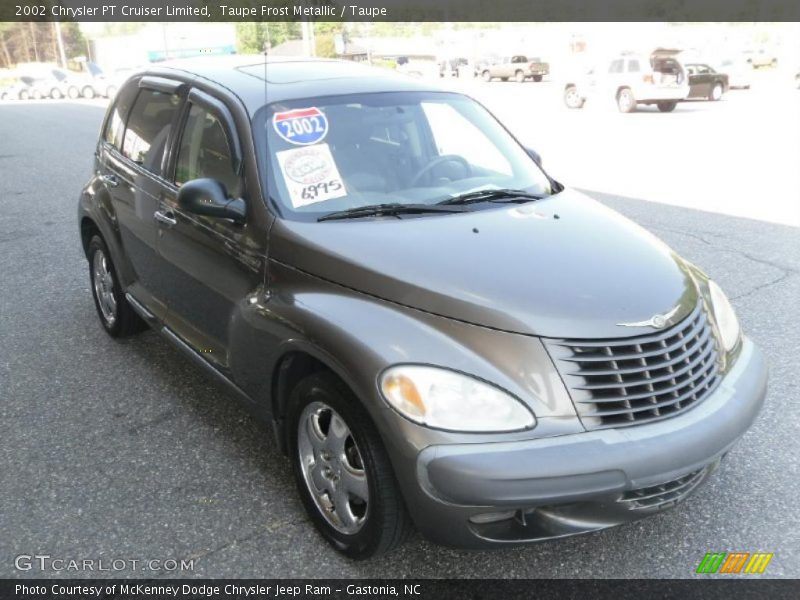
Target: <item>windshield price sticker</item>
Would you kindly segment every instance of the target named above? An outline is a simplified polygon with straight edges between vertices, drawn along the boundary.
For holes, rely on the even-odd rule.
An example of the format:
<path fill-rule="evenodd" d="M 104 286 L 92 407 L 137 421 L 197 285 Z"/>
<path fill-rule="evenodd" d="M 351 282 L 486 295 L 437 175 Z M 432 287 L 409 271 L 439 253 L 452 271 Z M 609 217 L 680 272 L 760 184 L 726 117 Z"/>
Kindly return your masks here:
<path fill-rule="evenodd" d="M 276 156 L 288 190 L 293 207 L 297 208 L 311 204 L 347 195 L 346 189 L 335 163 L 328 144 L 321 144 L 313 146 L 293 149 L 277 152 Z"/>
<path fill-rule="evenodd" d="M 309 145 L 317 143 L 324 139 L 328 131 L 328 122 L 324 113 L 315 107 L 274 113 L 273 124 L 275 130 L 282 139 L 294 145 Z"/>

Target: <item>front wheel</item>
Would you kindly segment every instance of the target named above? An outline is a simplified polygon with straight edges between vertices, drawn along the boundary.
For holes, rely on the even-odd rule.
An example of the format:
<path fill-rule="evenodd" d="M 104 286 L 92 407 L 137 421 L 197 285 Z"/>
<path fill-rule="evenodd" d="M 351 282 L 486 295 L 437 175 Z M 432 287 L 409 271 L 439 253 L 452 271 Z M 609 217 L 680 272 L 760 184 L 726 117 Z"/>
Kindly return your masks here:
<path fill-rule="evenodd" d="M 69 98 L 74 100 L 80 98 L 80 91 L 77 87 L 73 86 L 71 86 L 68 90 L 68 96 Z"/>
<path fill-rule="evenodd" d="M 64 96 L 59 88 L 52 88 L 50 92 L 50 98 L 53 99 L 57 100 L 62 98 Z"/>
<path fill-rule="evenodd" d="M 519 83 L 523 83 L 525 80 L 525 76 L 523 71 L 519 70 L 518 69 L 515 73 L 515 81 Z"/>
<path fill-rule="evenodd" d="M 662 101 L 657 103 L 657 107 L 660 112 L 671 112 L 675 109 L 677 105 L 677 101 Z"/>
<path fill-rule="evenodd" d="M 492 78 L 491 74 L 488 70 L 484 70 L 482 74 L 482 79 L 486 82 L 490 82 Z"/>
<path fill-rule="evenodd" d="M 96 94 L 94 89 L 90 86 L 87 86 L 83 88 L 82 93 L 83 98 L 90 99 L 91 99 L 95 98 Z"/>
<path fill-rule="evenodd" d="M 708 100 L 713 101 L 718 101 L 722 98 L 723 92 L 723 87 L 721 83 L 717 83 L 713 85 L 708 97 Z"/>
<path fill-rule="evenodd" d="M 301 499 L 312 521 L 323 536 L 332 546 L 350 558 L 363 559 L 386 553 L 403 542 L 411 532 L 411 523 L 386 452 L 376 429 L 360 402 L 340 380 L 330 372 L 318 372 L 298 382 L 291 394 L 287 419 L 289 450 L 296 482 Z"/>
<path fill-rule="evenodd" d="M 634 111 L 636 107 L 636 102 L 632 90 L 629 88 L 621 88 L 617 95 L 617 102 L 618 110 L 623 113 L 630 113 Z"/>

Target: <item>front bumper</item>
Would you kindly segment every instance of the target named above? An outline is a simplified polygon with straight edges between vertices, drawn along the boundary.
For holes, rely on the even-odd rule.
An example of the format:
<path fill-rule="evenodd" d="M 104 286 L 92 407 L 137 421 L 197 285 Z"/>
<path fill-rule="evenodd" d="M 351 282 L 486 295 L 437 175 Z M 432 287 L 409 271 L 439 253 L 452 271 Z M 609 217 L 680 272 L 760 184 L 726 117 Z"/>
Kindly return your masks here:
<path fill-rule="evenodd" d="M 686 497 L 706 479 L 722 457 L 753 423 L 765 399 L 768 372 L 762 352 L 746 338 L 739 356 L 714 393 L 692 409 L 676 417 L 646 425 L 596 431 L 525 441 L 427 446 L 418 456 L 415 467 L 418 486 L 406 498 L 418 527 L 427 536 L 440 543 L 465 547 L 477 547 L 542 540 L 602 529 L 656 513 Z"/>

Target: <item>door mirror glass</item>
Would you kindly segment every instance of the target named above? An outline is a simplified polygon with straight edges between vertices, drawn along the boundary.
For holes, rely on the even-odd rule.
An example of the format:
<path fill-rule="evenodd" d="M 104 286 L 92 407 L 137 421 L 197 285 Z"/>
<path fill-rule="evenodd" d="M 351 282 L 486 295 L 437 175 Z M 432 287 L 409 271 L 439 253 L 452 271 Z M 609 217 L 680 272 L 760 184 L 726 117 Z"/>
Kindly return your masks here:
<path fill-rule="evenodd" d="M 184 210 L 189 213 L 217 218 L 226 218 L 238 223 L 244 222 L 246 213 L 244 200 L 240 198 L 229 198 L 224 184 L 217 180 L 206 178 L 190 180 L 183 184 L 179 190 L 177 197 L 178 205 Z"/>

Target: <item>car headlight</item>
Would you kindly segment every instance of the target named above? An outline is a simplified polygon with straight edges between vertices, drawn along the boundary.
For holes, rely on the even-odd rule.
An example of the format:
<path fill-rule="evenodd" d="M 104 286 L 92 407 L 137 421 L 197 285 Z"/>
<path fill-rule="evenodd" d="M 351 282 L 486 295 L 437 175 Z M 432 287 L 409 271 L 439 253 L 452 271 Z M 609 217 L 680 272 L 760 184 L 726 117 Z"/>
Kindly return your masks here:
<path fill-rule="evenodd" d="M 726 352 L 730 351 L 737 345 L 740 335 L 740 326 L 734 310 L 727 297 L 719 286 L 714 281 L 708 280 L 708 286 L 711 302 L 711 306 L 721 342 Z"/>
<path fill-rule="evenodd" d="M 387 369 L 380 378 L 380 386 L 384 397 L 391 406 L 410 420 L 429 427 L 453 431 L 474 432 L 497 432 L 521 430 L 534 427 L 535 417 L 520 401 L 500 389 L 472 377 L 441 368 L 413 365 L 402 365 Z"/>

